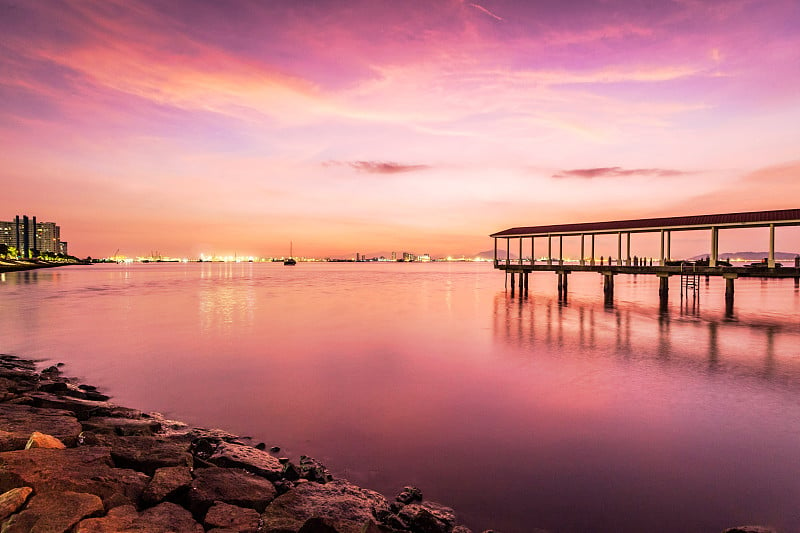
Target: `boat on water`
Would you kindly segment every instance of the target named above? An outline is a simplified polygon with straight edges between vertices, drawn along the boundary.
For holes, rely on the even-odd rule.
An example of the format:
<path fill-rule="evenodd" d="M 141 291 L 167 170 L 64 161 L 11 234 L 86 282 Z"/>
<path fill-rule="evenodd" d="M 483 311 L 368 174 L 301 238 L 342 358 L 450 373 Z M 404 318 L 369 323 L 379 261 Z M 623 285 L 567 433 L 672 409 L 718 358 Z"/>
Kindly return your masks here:
<path fill-rule="evenodd" d="M 286 266 L 291 266 L 296 265 L 296 261 L 293 257 L 292 248 L 292 243 L 290 240 L 290 256 L 284 260 L 283 264 Z"/>

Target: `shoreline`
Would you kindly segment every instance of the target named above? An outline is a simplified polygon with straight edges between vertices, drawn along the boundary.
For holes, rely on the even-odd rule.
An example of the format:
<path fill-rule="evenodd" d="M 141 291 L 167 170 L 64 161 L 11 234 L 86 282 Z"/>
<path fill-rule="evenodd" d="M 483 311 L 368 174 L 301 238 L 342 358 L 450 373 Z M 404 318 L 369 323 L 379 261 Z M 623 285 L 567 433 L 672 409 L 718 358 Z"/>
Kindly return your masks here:
<path fill-rule="evenodd" d="M 0 261 L 0 273 L 24 271 L 65 266 L 78 265 L 90 264 L 84 261 L 57 261 L 23 260 L 11 260 L 5 259 Z"/>
<path fill-rule="evenodd" d="M 204 429 L 114 404 L 96 388 L 61 375 L 60 364 L 37 371 L 37 362 L 10 355 L 0 355 L 0 525 L 5 533 L 38 530 L 84 533 L 135 531 L 202 531 L 253 533 L 473 533 L 469 528 L 458 524 L 454 510 L 425 499 L 417 487 L 407 487 L 392 501 L 376 492 L 333 477 L 322 463 L 303 455 L 297 463 L 279 455 L 281 448 L 249 443 L 249 439 L 218 429 Z"/>

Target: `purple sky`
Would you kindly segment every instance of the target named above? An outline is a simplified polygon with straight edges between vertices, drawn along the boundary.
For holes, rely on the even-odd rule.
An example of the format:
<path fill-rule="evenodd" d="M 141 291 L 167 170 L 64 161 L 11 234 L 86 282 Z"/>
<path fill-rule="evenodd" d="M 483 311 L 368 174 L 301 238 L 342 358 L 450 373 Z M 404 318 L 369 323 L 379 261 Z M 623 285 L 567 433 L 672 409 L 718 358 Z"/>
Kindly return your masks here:
<path fill-rule="evenodd" d="M 487 234 L 511 226 L 787 208 L 800 204 L 800 4 L 795 1 L 558 1 L 412 2 L 272 1 L 1 1 L 0 6 L 0 220 L 26 213 L 57 222 L 76 255 L 145 254 L 156 249 L 167 255 L 229 254 L 284 255 L 293 240 L 296 255 L 321 256 L 410 250 L 435 254 L 471 254 L 491 247 Z M 746 232 L 721 243 L 724 249 L 765 248 L 761 233 Z M 676 253 L 702 253 L 706 237 L 676 243 Z M 794 236 L 779 238 L 778 248 L 800 248 Z"/>

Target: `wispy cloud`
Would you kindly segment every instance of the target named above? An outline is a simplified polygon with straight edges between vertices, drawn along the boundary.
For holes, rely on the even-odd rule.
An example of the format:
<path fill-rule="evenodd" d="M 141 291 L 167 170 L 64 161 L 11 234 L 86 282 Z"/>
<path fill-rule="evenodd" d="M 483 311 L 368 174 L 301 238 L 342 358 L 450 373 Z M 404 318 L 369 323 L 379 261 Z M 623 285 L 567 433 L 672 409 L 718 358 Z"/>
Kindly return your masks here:
<path fill-rule="evenodd" d="M 688 174 L 688 172 L 672 169 L 661 169 L 657 168 L 641 169 L 625 169 L 621 167 L 598 167 L 594 168 L 563 170 L 551 176 L 554 178 L 579 178 L 588 179 L 612 177 L 628 177 L 633 176 L 664 177 L 679 176 Z"/>
<path fill-rule="evenodd" d="M 505 20 L 501 17 L 495 14 L 486 8 L 478 4 L 474 3 L 469 3 L 470 6 L 497 20 L 499 21 L 503 21 Z"/>
<path fill-rule="evenodd" d="M 361 161 L 325 161 L 322 166 L 338 166 L 345 165 L 361 172 L 376 174 L 393 174 L 419 171 L 429 169 L 431 165 L 415 164 L 411 165 L 388 161 Z"/>

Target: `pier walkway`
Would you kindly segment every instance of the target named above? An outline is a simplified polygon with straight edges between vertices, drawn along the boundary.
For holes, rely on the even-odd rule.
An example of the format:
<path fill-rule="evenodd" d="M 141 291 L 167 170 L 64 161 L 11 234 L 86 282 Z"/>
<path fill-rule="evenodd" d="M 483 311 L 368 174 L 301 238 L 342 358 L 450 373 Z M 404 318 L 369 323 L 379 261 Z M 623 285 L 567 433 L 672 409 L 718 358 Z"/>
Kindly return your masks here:
<path fill-rule="evenodd" d="M 697 277 L 702 276 L 722 276 L 726 281 L 726 301 L 732 304 L 734 292 L 734 280 L 741 277 L 776 278 L 794 278 L 795 287 L 800 287 L 800 257 L 796 257 L 790 265 L 782 265 L 775 260 L 775 231 L 778 226 L 800 226 L 800 209 L 705 215 L 510 228 L 490 235 L 494 240 L 494 267 L 504 270 L 514 292 L 518 278 L 520 290 L 527 290 L 529 274 L 533 272 L 555 272 L 558 276 L 558 296 L 566 296 L 568 285 L 568 275 L 573 272 L 595 272 L 604 275 L 604 294 L 607 301 L 613 298 L 614 276 L 620 274 L 649 274 L 659 276 L 659 294 L 663 304 L 667 299 L 670 276 L 681 276 L 681 291 L 697 290 Z M 737 229 L 769 227 L 768 255 L 763 262 L 745 266 L 734 266 L 719 259 L 719 232 Z M 710 232 L 708 258 L 702 261 L 671 261 L 671 238 L 673 232 L 705 230 Z M 660 233 L 660 253 L 658 258 L 643 258 L 632 254 L 631 235 L 641 233 Z M 597 235 L 617 235 L 616 250 L 597 257 L 596 240 Z M 571 261 L 563 259 L 564 238 L 580 239 L 580 259 Z M 537 239 L 546 241 L 546 256 L 537 261 L 535 252 Z M 505 248 L 499 256 L 498 241 L 505 239 Z M 554 241 L 558 242 L 558 255 L 553 254 Z M 511 258 L 512 249 L 518 251 L 516 259 Z"/>

